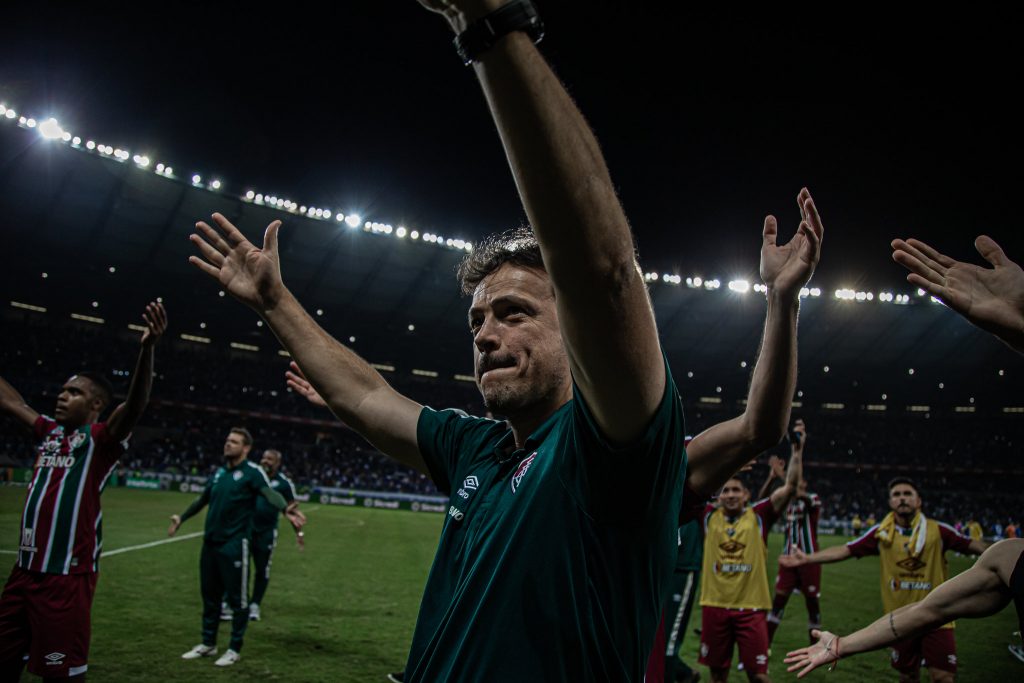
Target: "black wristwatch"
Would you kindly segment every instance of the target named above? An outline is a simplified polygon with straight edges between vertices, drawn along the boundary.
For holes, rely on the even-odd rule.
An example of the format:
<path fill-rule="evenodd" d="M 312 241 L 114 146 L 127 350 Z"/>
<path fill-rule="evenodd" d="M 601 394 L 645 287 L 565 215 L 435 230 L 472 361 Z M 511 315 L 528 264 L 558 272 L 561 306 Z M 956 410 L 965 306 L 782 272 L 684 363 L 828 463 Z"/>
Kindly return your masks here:
<path fill-rule="evenodd" d="M 490 48 L 506 35 L 516 31 L 523 31 L 537 44 L 544 36 L 544 26 L 535 7 L 530 0 L 514 0 L 487 15 L 472 22 L 466 30 L 456 36 L 453 43 L 464 64 L 469 65 L 478 59 L 481 54 Z"/>

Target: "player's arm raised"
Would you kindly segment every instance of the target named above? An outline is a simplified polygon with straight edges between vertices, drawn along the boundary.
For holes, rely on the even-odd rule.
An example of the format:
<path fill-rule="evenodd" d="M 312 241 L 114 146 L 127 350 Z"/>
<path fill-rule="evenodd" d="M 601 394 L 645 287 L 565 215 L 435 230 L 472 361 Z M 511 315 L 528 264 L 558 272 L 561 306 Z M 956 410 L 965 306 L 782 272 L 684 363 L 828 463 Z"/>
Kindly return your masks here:
<path fill-rule="evenodd" d="M 266 229 L 262 249 L 255 246 L 221 214 L 215 213 L 212 218 L 217 229 L 202 221 L 196 224 L 197 232 L 190 237 L 202 256 L 190 256 L 190 262 L 219 283 L 227 291 L 260 315 L 302 369 L 311 384 L 335 415 L 357 431 L 381 451 L 407 465 L 422 471 L 427 470 L 416 443 L 416 426 L 422 406 L 397 392 L 367 363 L 332 337 L 313 320 L 284 284 L 281 274 L 278 246 L 278 231 L 282 222 L 274 220 Z"/>
<path fill-rule="evenodd" d="M 639 438 L 664 396 L 665 370 L 653 313 L 644 281 L 635 260 L 632 235 L 598 144 L 579 110 L 526 33 L 514 32 L 502 37 L 473 64 L 496 124 L 526 212 L 539 243 L 545 267 L 553 284 L 559 321 L 574 380 L 603 434 L 613 443 L 624 444 Z M 422 0 L 423 5 L 444 15 L 457 34 L 474 20 L 507 3 L 502 0 Z"/>
<path fill-rule="evenodd" d="M 153 381 L 154 367 L 154 350 L 157 343 L 167 328 L 167 315 L 163 304 L 158 302 L 149 302 L 142 316 L 147 326 L 141 337 L 141 348 L 132 377 L 126 400 L 115 408 L 107 422 L 110 436 L 119 442 L 128 437 L 141 417 L 149 401 Z"/>
<path fill-rule="evenodd" d="M 787 466 L 785 483 L 771 494 L 770 498 L 772 506 L 776 514 L 780 514 L 797 493 L 800 480 L 802 479 L 802 470 L 803 466 L 802 459 L 807 436 L 803 420 L 798 420 L 793 430 L 800 436 L 791 443 L 791 455 Z"/>
<path fill-rule="evenodd" d="M 687 481 L 690 488 L 699 495 L 710 496 L 753 457 L 778 443 L 783 436 L 789 421 L 797 373 L 797 330 L 800 290 L 809 281 L 820 258 L 823 226 L 814 201 L 805 187 L 796 197 L 802 218 L 796 234 L 784 245 L 777 244 L 778 226 L 774 216 L 765 217 L 759 274 L 767 288 L 767 309 L 763 339 L 748 391 L 746 407 L 742 415 L 715 425 L 695 437 L 687 447 L 688 461 Z"/>
<path fill-rule="evenodd" d="M 814 669 L 840 658 L 885 647 L 903 639 L 919 636 L 956 619 L 985 617 L 999 612 L 1011 601 L 1012 595 L 1008 588 L 1010 576 L 1024 546 L 1024 539 L 1011 539 L 995 544 L 968 570 L 941 584 L 921 601 L 897 609 L 866 627 L 847 636 L 837 636 L 829 632 L 813 631 L 819 641 L 812 646 L 789 652 L 785 659 L 791 672 L 800 669 L 798 677 L 802 677 Z"/>
<path fill-rule="evenodd" d="M 27 427 L 32 428 L 39 417 L 39 413 L 30 407 L 25 401 L 18 391 L 0 376 L 0 409 Z"/>

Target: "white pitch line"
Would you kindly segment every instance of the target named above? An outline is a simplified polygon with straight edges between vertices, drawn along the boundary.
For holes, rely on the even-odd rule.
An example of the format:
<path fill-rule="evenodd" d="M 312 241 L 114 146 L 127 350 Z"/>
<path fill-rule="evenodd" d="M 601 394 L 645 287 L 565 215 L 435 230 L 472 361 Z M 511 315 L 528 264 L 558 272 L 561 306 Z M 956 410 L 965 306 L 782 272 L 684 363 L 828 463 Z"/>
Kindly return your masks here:
<path fill-rule="evenodd" d="M 110 551 L 101 553 L 101 558 L 104 558 L 136 550 L 148 548 L 176 542 L 192 539 L 203 535 L 204 532 L 200 531 L 181 536 L 177 536 L 138 545 L 125 547 Z"/>

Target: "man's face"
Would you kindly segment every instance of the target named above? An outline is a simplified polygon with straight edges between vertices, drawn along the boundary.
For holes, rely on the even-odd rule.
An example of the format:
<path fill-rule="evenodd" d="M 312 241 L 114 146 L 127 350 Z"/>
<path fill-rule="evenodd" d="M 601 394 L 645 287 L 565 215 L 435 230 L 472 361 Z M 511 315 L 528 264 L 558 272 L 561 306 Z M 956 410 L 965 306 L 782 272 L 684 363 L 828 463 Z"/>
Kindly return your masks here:
<path fill-rule="evenodd" d="M 225 441 L 223 453 L 226 460 L 236 460 L 240 455 L 244 457 L 247 456 L 251 446 L 245 444 L 243 436 L 240 433 L 230 432 Z"/>
<path fill-rule="evenodd" d="M 280 466 L 280 456 L 272 450 L 263 451 L 260 461 L 261 466 L 267 474 L 272 476 L 276 474 Z"/>
<path fill-rule="evenodd" d="M 911 516 L 921 508 L 921 500 L 916 490 L 908 484 L 896 484 L 890 491 L 890 496 L 889 501 L 891 509 L 898 515 Z"/>
<path fill-rule="evenodd" d="M 486 277 L 476 288 L 469 314 L 469 324 L 473 339 L 475 377 L 487 410 L 511 417 L 519 413 L 540 408 L 544 411 L 553 411 L 571 398 L 571 384 L 568 358 L 562 340 L 551 282 L 544 271 L 505 264 Z"/>
<path fill-rule="evenodd" d="M 71 377 L 62 387 L 57 399 L 54 417 L 59 424 L 76 427 L 87 424 L 94 413 L 98 414 L 103 409 L 103 398 L 91 380 L 76 375 Z"/>
<path fill-rule="evenodd" d="M 735 515 L 742 511 L 747 502 L 749 495 L 746 489 L 740 481 L 736 479 L 730 479 L 723 487 L 719 495 L 719 500 L 724 511 L 730 515 Z"/>

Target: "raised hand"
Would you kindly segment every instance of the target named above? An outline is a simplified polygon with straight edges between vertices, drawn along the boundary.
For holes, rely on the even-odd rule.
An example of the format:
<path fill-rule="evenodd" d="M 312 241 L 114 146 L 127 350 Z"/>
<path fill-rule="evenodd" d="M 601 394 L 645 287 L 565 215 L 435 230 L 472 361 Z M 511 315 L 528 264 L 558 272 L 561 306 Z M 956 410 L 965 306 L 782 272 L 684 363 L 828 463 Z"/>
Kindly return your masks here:
<path fill-rule="evenodd" d="M 821 220 L 813 200 L 808 190 L 803 187 L 797 198 L 801 213 L 801 220 L 797 232 L 787 244 L 777 245 L 778 227 L 774 216 L 767 216 L 764 223 L 760 267 L 760 274 L 763 281 L 769 288 L 783 294 L 798 296 L 800 290 L 810 279 L 819 260 L 823 230 Z"/>
<path fill-rule="evenodd" d="M 779 555 L 778 560 L 780 566 L 792 568 L 798 567 L 807 563 L 807 555 L 801 549 L 793 549 L 792 554 Z"/>
<path fill-rule="evenodd" d="M 285 372 L 287 385 L 295 391 L 306 398 L 311 404 L 327 408 L 327 404 L 317 391 L 306 379 L 296 362 L 293 361 L 289 364 L 291 369 Z"/>
<path fill-rule="evenodd" d="M 892 241 L 893 259 L 908 269 L 907 281 L 937 298 L 978 327 L 995 335 L 1016 351 L 1024 354 L 1024 270 L 1008 258 L 996 242 L 983 234 L 973 243 L 979 253 L 993 268 L 988 268 L 958 261 L 939 252 L 925 243 L 915 239 L 897 239 Z"/>
<path fill-rule="evenodd" d="M 506 4 L 508 0 L 419 0 L 420 4 L 425 8 L 433 12 L 443 15 L 448 21 L 453 30 L 457 33 L 464 31 L 470 22 L 491 12 Z"/>
<path fill-rule="evenodd" d="M 769 464 L 771 473 L 773 478 L 784 479 L 786 472 L 786 461 L 776 455 L 771 455 L 769 458 Z"/>
<path fill-rule="evenodd" d="M 796 676 L 802 678 L 815 668 L 835 662 L 840 658 L 838 653 L 839 637 L 830 632 L 814 629 L 811 633 L 812 637 L 818 638 L 816 644 L 787 653 L 783 663 L 789 664 L 787 671 L 791 672 L 802 669 Z"/>
<path fill-rule="evenodd" d="M 180 516 L 176 514 L 170 516 L 171 522 L 168 529 L 168 536 L 174 536 L 180 527 L 182 521 Z"/>
<path fill-rule="evenodd" d="M 792 431 L 799 435 L 799 439 L 794 441 L 791 445 L 793 450 L 798 452 L 802 452 L 806 444 L 807 436 L 806 426 L 802 418 L 795 421 Z"/>
<path fill-rule="evenodd" d="M 262 249 L 258 248 L 244 238 L 241 232 L 221 214 L 215 212 L 212 217 L 219 231 L 202 221 L 196 223 L 197 232 L 190 235 L 190 239 L 198 248 L 202 256 L 189 256 L 189 262 L 220 283 L 222 287 L 240 301 L 251 307 L 258 313 L 263 313 L 275 307 L 285 290 L 280 270 L 277 235 L 282 222 L 277 220 L 270 223 L 266 230 Z"/>
<path fill-rule="evenodd" d="M 146 330 L 142 333 L 141 342 L 143 346 L 154 346 L 158 341 L 167 328 L 168 323 L 165 309 L 162 303 L 156 302 L 150 302 L 146 307 L 143 316 L 146 326 Z"/>

